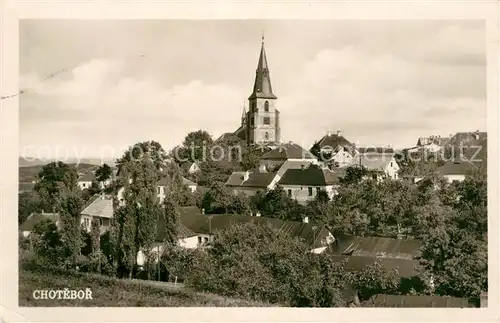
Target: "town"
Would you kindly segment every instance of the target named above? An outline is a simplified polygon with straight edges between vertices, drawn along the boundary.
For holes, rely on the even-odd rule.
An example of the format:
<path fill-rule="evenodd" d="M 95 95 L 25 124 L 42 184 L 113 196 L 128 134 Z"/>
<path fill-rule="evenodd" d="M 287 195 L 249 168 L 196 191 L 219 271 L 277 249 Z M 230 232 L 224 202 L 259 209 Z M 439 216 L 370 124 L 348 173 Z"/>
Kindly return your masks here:
<path fill-rule="evenodd" d="M 280 114 L 287 112 L 272 89 L 270 67 L 262 39 L 253 87 L 235 131 L 214 136 L 203 129 L 193 129 L 177 147 L 167 151 L 155 140 L 130 144 L 130 148 L 112 164 L 97 165 L 57 161 L 20 168 L 19 199 L 19 235 L 21 280 L 33 270 L 42 270 L 156 283 L 202 293 L 211 293 L 258 304 L 253 306 L 333 307 L 487 307 L 487 133 L 473 129 L 459 129 L 453 134 L 422 134 L 411 148 L 359 146 L 350 141 L 347 134 L 337 129 L 319 135 L 313 146 L 307 147 L 282 139 Z M 143 306 L 167 306 L 162 303 L 143 303 Z M 136 302 L 124 306 L 139 306 Z"/>

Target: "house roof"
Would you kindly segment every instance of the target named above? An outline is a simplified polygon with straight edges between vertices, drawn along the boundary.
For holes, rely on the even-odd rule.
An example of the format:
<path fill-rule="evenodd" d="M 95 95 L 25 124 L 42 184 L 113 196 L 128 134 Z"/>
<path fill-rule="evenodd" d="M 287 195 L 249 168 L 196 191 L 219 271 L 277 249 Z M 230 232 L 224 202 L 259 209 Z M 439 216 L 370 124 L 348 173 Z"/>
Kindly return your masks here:
<path fill-rule="evenodd" d="M 246 172 L 233 172 L 228 179 L 225 184 L 225 185 L 230 186 L 241 186 L 242 182 L 243 183 L 245 175 Z"/>
<path fill-rule="evenodd" d="M 97 198 L 81 212 L 82 215 L 86 215 L 94 217 L 113 218 L 113 203 L 112 199 L 104 197 L 105 198 Z"/>
<path fill-rule="evenodd" d="M 188 171 L 194 163 L 190 161 L 185 161 L 187 162 L 184 162 L 180 164 L 180 168 L 184 170 L 184 171 Z"/>
<path fill-rule="evenodd" d="M 472 302 L 464 298 L 458 298 L 434 295 L 399 295 L 375 294 L 368 300 L 361 305 L 364 307 L 411 307 L 417 308 L 421 307 L 442 308 L 446 307 L 457 308 L 462 308 L 475 307 Z"/>
<path fill-rule="evenodd" d="M 449 161 L 445 163 L 445 164 L 438 168 L 438 172 L 443 175 L 468 175 L 478 167 L 467 161 L 458 162 L 454 161 Z"/>
<path fill-rule="evenodd" d="M 277 160 L 298 159 L 316 159 L 314 155 L 299 145 L 294 143 L 285 143 L 270 151 L 263 155 L 260 159 L 267 160 Z"/>
<path fill-rule="evenodd" d="M 363 154 L 359 154 L 354 157 L 351 162 L 351 165 L 360 165 L 364 166 L 368 170 L 380 171 L 384 171 L 391 162 L 395 162 L 392 154 L 378 153 L 367 153 Z"/>
<path fill-rule="evenodd" d="M 377 237 L 364 237 L 348 235 L 338 235 L 333 246 L 334 253 L 355 256 L 369 256 L 400 259 L 398 258 L 411 259 L 420 256 L 421 241 L 416 239 L 400 239 Z"/>
<path fill-rule="evenodd" d="M 179 207 L 179 211 L 181 216 L 185 214 L 202 214 L 200 209 L 196 206 L 186 206 L 182 207 Z"/>
<path fill-rule="evenodd" d="M 194 182 L 184 177 L 182 177 L 182 181 L 183 185 L 190 186 L 195 186 L 198 185 Z"/>
<path fill-rule="evenodd" d="M 310 223 L 306 223 L 295 221 L 287 221 L 273 218 L 258 216 L 226 215 L 211 215 L 189 214 L 184 214 L 181 218 L 181 222 L 189 229 L 199 234 L 210 234 L 229 227 L 234 224 L 253 223 L 257 225 L 269 225 L 279 231 L 287 233 L 292 237 L 298 237 L 304 239 L 306 243 L 313 245 L 315 247 L 321 247 L 329 234 L 328 230 L 323 226 L 315 226 Z"/>
<path fill-rule="evenodd" d="M 166 223 L 164 214 L 163 213 L 158 216 L 157 221 L 155 237 L 155 241 L 159 242 L 163 242 L 165 240 L 166 236 Z M 181 221 L 178 227 L 178 238 L 182 239 L 183 238 L 187 238 L 192 237 L 197 235 L 197 234 L 185 226 L 181 219 Z M 182 220 L 183 216 L 181 216 Z"/>
<path fill-rule="evenodd" d="M 27 218 L 25 222 L 21 224 L 19 228 L 21 232 L 22 231 L 32 231 L 38 223 L 40 223 L 43 221 L 47 220 L 51 221 L 56 222 L 59 220 L 59 214 L 57 213 L 33 213 Z"/>
<path fill-rule="evenodd" d="M 345 270 L 349 272 L 353 272 L 362 270 L 366 267 L 378 262 L 387 270 L 397 270 L 399 277 L 403 277 L 408 278 L 420 275 L 417 268 L 418 264 L 418 260 L 406 259 L 382 258 L 371 256 L 357 256 L 335 255 L 330 256 L 333 261 L 339 262 L 346 261 L 346 265 Z"/>
<path fill-rule="evenodd" d="M 476 145 L 487 138 L 487 132 L 484 132 L 476 131 L 474 132 L 458 132 L 450 138 L 449 143 L 451 145 Z"/>
<path fill-rule="evenodd" d="M 435 144 L 439 146 L 444 146 L 450 139 L 451 138 L 436 136 L 431 136 L 427 137 L 419 137 L 417 142 L 417 146 L 423 146 L 433 144 Z"/>
<path fill-rule="evenodd" d="M 251 174 L 250 172 L 248 179 L 241 184 L 241 186 L 246 187 L 259 187 L 263 188 L 267 187 L 271 183 L 274 178 L 276 174 L 275 172 L 252 172 Z"/>
<path fill-rule="evenodd" d="M 328 169 L 321 169 L 318 165 L 311 164 L 307 168 L 301 169 L 288 169 L 281 178 L 278 183 L 281 185 L 292 185 L 315 186 L 322 186 L 338 184 L 339 180 L 336 174 L 332 171 Z"/>
<path fill-rule="evenodd" d="M 93 172 L 89 172 L 82 175 L 78 178 L 78 181 L 83 182 L 92 181 L 96 181 L 96 178 L 94 173 Z"/>
<path fill-rule="evenodd" d="M 354 148 L 354 145 L 346 139 L 346 138 L 339 134 L 326 134 L 325 136 L 321 138 L 318 142 L 318 146 L 321 148 L 326 147 L 331 147 L 332 149 L 336 149 L 337 147 L 341 147 L 348 148 L 349 150 Z"/>
<path fill-rule="evenodd" d="M 360 154 L 374 153 L 377 154 L 394 154 L 395 152 L 395 150 L 393 148 L 389 147 L 358 147 L 357 150 Z"/>

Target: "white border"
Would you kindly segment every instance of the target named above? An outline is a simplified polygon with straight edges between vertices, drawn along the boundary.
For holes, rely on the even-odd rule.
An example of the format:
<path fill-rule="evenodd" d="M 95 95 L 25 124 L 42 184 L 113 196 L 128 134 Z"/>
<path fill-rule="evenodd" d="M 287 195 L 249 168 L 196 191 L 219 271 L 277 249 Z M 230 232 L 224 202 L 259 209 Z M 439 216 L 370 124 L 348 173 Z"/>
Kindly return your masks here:
<path fill-rule="evenodd" d="M 445 322 L 486 321 L 499 322 L 498 309 L 498 271 L 498 227 L 498 184 L 498 38 L 498 1 L 493 1 L 387 1 L 383 2 L 369 1 L 306 2 L 302 1 L 250 1 L 246 2 L 200 1 L 173 2 L 116 0 L 112 1 L 39 1 L 7 1 L 0 4 L 0 24 L 1 67 L 0 92 L 2 96 L 18 92 L 18 19 L 50 18 L 79 19 L 333 19 L 484 19 L 487 27 L 487 75 L 488 129 L 489 145 L 488 149 L 489 237 L 489 309 L 349 309 L 224 308 L 18 308 L 17 290 L 18 286 L 17 263 L 18 256 L 17 245 L 18 137 L 18 99 L 0 101 L 0 177 L 1 301 L 2 309 L 0 313 L 5 322 L 110 321 L 278 321 L 374 321 L 428 321 Z"/>

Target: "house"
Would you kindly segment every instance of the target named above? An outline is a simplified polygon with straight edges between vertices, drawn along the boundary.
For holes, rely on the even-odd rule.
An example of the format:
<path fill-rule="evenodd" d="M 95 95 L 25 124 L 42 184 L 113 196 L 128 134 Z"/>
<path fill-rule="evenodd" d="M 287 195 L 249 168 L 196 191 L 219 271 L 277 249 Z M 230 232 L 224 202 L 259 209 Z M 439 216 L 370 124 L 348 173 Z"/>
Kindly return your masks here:
<path fill-rule="evenodd" d="M 387 258 L 371 256 L 355 256 L 333 255 L 329 258 L 338 263 L 345 262 L 344 270 L 347 272 L 353 272 L 360 271 L 377 262 L 381 264 L 383 268 L 390 271 L 395 270 L 399 278 L 404 278 L 409 279 L 413 277 L 419 276 L 418 265 L 419 264 L 417 260 L 400 258 L 401 259 L 393 258 Z"/>
<path fill-rule="evenodd" d="M 42 213 L 33 213 L 20 225 L 19 229 L 23 236 L 23 237 L 28 238 L 31 233 L 36 226 L 38 224 L 44 221 L 51 221 L 55 223 L 58 228 L 60 224 L 60 217 L 58 213 L 45 213 L 42 209 Z"/>
<path fill-rule="evenodd" d="M 337 255 L 356 256 L 362 256 L 377 257 L 399 259 L 408 259 L 410 260 L 418 258 L 420 254 L 421 241 L 417 239 L 401 239 L 377 237 L 365 237 L 349 235 L 338 235 L 332 247 L 332 252 Z"/>
<path fill-rule="evenodd" d="M 198 172 L 201 170 L 200 166 L 198 162 L 192 162 L 189 161 L 185 162 L 180 165 L 181 169 L 186 173 L 184 174 L 193 174 Z"/>
<path fill-rule="evenodd" d="M 341 135 L 340 131 L 337 131 L 337 133 L 333 134 L 329 132 L 317 142 L 315 144 L 312 149 L 319 149 L 319 158 L 320 160 L 336 166 L 337 167 L 343 167 L 347 166 L 351 163 L 352 159 L 357 153 L 355 145 L 348 141 L 345 137 Z"/>
<path fill-rule="evenodd" d="M 458 132 L 449 139 L 449 145 L 457 147 L 458 146 L 468 146 L 479 145 L 482 141 L 487 139 L 487 132 L 481 132 L 477 130 L 473 132 Z"/>
<path fill-rule="evenodd" d="M 92 226 L 92 221 L 98 221 L 100 229 L 101 235 L 108 230 L 111 224 L 111 220 L 113 217 L 113 202 L 112 197 L 104 194 L 95 194 L 91 199 L 88 204 L 81 213 L 81 224 L 86 231 L 90 233 Z"/>
<path fill-rule="evenodd" d="M 328 169 L 321 168 L 320 166 L 311 163 L 309 166 L 298 169 L 288 169 L 279 180 L 278 183 L 287 193 L 289 197 L 295 199 L 299 203 L 304 205 L 309 201 L 314 200 L 321 190 L 326 192 L 330 198 L 334 196 L 339 183 L 339 179 L 336 173 Z"/>
<path fill-rule="evenodd" d="M 260 166 L 261 170 L 273 171 L 282 166 L 285 161 L 316 161 L 316 157 L 310 152 L 305 149 L 299 145 L 291 142 L 282 144 L 261 156 L 260 159 Z"/>
<path fill-rule="evenodd" d="M 416 147 L 413 148 L 409 150 L 411 152 L 416 151 L 420 151 L 422 150 L 434 153 L 441 151 L 448 143 L 450 139 L 450 138 L 432 135 L 433 136 L 425 137 L 419 137 L 416 144 Z"/>
<path fill-rule="evenodd" d="M 443 176 L 449 183 L 456 182 L 460 182 L 465 180 L 466 176 L 471 175 L 479 167 L 470 162 L 466 161 L 452 160 L 454 161 L 449 161 L 437 169 L 437 172 Z"/>
<path fill-rule="evenodd" d="M 158 181 L 157 184 L 157 195 L 160 200 L 160 204 L 164 199 L 166 195 L 167 189 L 170 185 L 168 177 L 164 177 Z M 181 178 L 182 182 L 182 185 L 186 186 L 193 194 L 197 189 L 197 184 L 183 177 Z"/>
<path fill-rule="evenodd" d="M 359 150 L 361 152 L 355 156 L 352 160 L 350 166 L 355 166 L 357 165 L 365 167 L 369 171 L 375 172 L 374 179 L 381 180 L 385 177 L 395 180 L 399 178 L 398 172 L 400 168 L 394 156 L 394 152 L 392 149 L 388 150 L 378 148 L 375 152 Z M 386 151 L 393 151 L 391 153 Z"/>
<path fill-rule="evenodd" d="M 361 307 L 372 307 L 393 308 L 397 307 L 414 308 L 465 308 L 476 307 L 473 302 L 468 299 L 434 295 L 398 295 L 376 294 L 366 301 L 362 303 Z"/>
<path fill-rule="evenodd" d="M 274 180 L 276 176 L 276 172 L 254 172 L 246 171 L 244 172 L 233 172 L 228 179 L 225 184 L 229 188 L 233 191 L 234 194 L 242 193 L 248 196 L 253 196 L 260 190 L 266 191 L 274 188 Z"/>
<path fill-rule="evenodd" d="M 87 172 L 89 173 L 82 174 L 78 179 L 77 183 L 81 190 L 87 189 L 91 188 L 92 184 L 92 183 L 97 181 L 95 176 L 94 172 Z"/>

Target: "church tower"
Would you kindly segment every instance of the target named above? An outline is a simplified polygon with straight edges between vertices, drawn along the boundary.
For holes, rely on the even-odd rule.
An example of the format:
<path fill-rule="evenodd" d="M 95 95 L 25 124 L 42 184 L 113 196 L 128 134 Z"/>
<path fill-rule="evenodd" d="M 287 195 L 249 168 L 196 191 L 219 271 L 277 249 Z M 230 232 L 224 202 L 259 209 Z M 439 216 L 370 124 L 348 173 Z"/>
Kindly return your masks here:
<path fill-rule="evenodd" d="M 247 145 L 273 143 L 280 143 L 279 111 L 276 108 L 277 97 L 273 93 L 271 83 L 269 70 L 264 45 L 264 39 L 263 36 L 254 85 L 252 93 L 249 97 L 249 110 L 247 113 L 246 127 L 247 131 Z"/>

